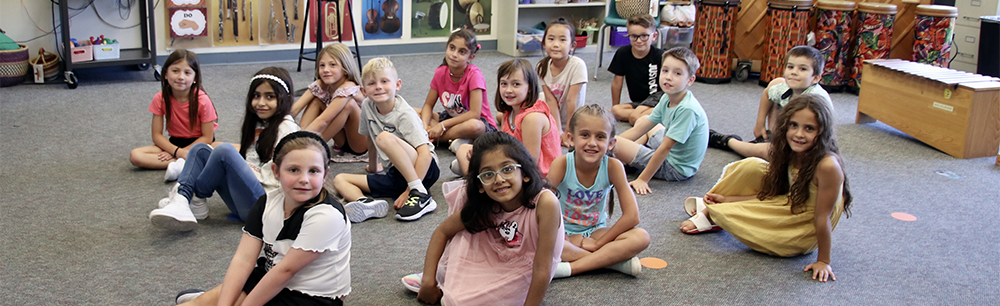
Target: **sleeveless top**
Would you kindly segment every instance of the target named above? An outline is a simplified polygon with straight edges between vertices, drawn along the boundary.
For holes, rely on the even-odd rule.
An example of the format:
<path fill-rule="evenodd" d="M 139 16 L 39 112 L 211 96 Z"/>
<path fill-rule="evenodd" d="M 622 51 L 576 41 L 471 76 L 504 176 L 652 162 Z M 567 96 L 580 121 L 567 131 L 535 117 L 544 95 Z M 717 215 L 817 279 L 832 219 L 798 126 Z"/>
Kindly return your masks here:
<path fill-rule="evenodd" d="M 612 186 L 608 177 L 608 156 L 603 156 L 593 185 L 586 187 L 579 182 L 575 168 L 575 151 L 566 155 L 567 167 L 566 172 L 562 181 L 557 188 L 560 194 L 560 202 L 562 206 L 566 233 L 570 235 L 577 234 L 583 234 L 587 237 L 595 229 L 606 226 L 608 217 L 606 208 L 610 191 Z"/>
<path fill-rule="evenodd" d="M 359 91 L 360 85 L 338 88 L 331 94 L 323 89 L 322 85 L 319 80 L 312 82 L 308 87 L 311 94 L 322 102 L 327 106 L 334 98 L 343 97 L 350 97 Z"/>
<path fill-rule="evenodd" d="M 539 99 L 531 107 L 524 109 L 514 117 L 514 124 L 511 124 L 510 116 L 511 112 L 504 112 L 504 123 L 501 130 L 513 136 L 518 140 L 523 142 L 521 123 L 526 115 L 534 112 L 543 113 L 548 117 L 550 125 L 549 131 L 541 137 L 540 151 L 538 161 L 538 166 L 543 175 L 547 175 L 551 164 L 555 158 L 562 155 L 559 132 L 560 128 L 551 113 L 547 103 L 543 99 Z"/>

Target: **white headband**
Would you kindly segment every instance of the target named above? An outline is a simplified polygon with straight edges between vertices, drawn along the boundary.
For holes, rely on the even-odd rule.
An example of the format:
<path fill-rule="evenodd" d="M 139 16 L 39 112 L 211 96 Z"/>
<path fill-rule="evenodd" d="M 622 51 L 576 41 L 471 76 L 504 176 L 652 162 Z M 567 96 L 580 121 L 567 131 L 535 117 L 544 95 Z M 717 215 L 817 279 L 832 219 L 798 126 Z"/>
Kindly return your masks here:
<path fill-rule="evenodd" d="M 252 82 L 257 79 L 267 79 L 272 80 L 280 84 L 286 91 L 286 92 L 290 92 L 287 85 L 279 78 L 273 75 L 265 74 L 255 75 L 251 80 L 251 82 Z"/>

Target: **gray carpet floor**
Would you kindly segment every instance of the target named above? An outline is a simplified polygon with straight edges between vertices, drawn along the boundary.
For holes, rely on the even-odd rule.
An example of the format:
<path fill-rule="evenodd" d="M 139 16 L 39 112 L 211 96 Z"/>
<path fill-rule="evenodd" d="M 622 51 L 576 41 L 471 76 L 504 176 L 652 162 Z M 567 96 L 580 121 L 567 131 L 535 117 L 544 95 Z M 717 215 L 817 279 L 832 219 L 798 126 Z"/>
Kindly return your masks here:
<path fill-rule="evenodd" d="M 553 281 L 546 295 L 547 305 L 880 304 L 1000 304 L 998 289 L 1000 246 L 998 189 L 1000 177 L 994 158 L 956 159 L 881 123 L 854 125 L 857 96 L 832 93 L 839 139 L 854 198 L 853 218 L 843 218 L 833 235 L 832 266 L 838 281 L 826 283 L 815 282 L 801 269 L 815 260 L 815 254 L 781 259 L 752 251 L 725 232 L 691 236 L 678 232 L 679 223 L 687 217 L 680 204 L 685 197 L 702 195 L 716 182 L 724 165 L 740 158 L 734 154 L 710 148 L 698 174 L 686 182 L 652 181 L 653 195 L 638 196 L 642 227 L 650 233 L 653 243 L 639 257 L 658 257 L 669 263 L 665 269 L 645 269 L 637 278 L 605 270 Z M 174 233 L 152 227 L 146 216 L 171 185 L 162 182 L 163 172 L 137 169 L 127 161 L 130 149 L 151 144 L 148 103 L 159 88 L 149 71 L 79 70 L 80 88 L 68 91 L 64 85 L 21 85 L 0 90 L 0 269 L 1 305 L 101 304 L 122 305 L 170 305 L 176 293 L 187 288 L 212 288 L 220 283 L 238 243 L 242 224 L 225 220 L 228 210 L 218 197 L 209 198 L 210 216 L 194 232 Z M 418 221 L 403 224 L 390 217 L 353 225 L 352 292 L 346 302 L 357 305 L 415 305 L 415 296 L 400 285 L 401 276 L 420 271 L 430 233 L 446 216 L 444 208 Z M 204 84 L 219 113 L 218 140 L 237 143 L 248 81 L 253 72 L 271 65 L 291 70 L 298 89 L 312 81 L 312 71 L 294 72 L 295 62 L 203 65 Z M 761 89 L 754 81 L 719 85 L 696 83 L 691 90 L 707 111 L 712 128 L 750 137 Z M 441 54 L 392 56 L 404 85 L 400 93 L 415 107 L 426 98 L 433 69 L 440 63 Z M 599 79 L 588 84 L 587 101 L 609 107 L 611 75 L 605 69 L 614 51 L 608 51 Z M 496 86 L 496 67 L 509 56 L 482 51 L 474 61 L 486 75 L 491 102 Z M 335 164 L 331 172 L 363 173 L 363 164 Z M 445 168 L 432 196 L 443 205 L 440 183 L 457 178 Z M 455 155 L 438 147 L 439 165 L 448 165 Z M 899 221 L 889 214 L 903 211 L 919 218 L 913 222 Z M 595 53 L 582 54 L 593 72 Z M 952 171 L 956 178 L 939 175 L 936 170 Z M 619 133 L 628 126 L 619 122 Z"/>

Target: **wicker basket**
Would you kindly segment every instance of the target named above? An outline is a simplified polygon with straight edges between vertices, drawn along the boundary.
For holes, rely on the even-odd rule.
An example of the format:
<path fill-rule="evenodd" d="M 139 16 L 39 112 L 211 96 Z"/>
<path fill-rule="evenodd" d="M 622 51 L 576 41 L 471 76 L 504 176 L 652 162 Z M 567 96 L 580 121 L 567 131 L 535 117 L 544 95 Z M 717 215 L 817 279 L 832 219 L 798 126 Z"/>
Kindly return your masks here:
<path fill-rule="evenodd" d="M 40 64 L 43 65 L 44 75 L 45 80 L 53 80 L 58 78 L 60 57 L 56 53 L 46 52 L 43 48 L 39 50 L 39 55 L 29 61 L 30 65 L 36 65 Z"/>
<path fill-rule="evenodd" d="M 650 7 L 650 0 L 615 0 L 615 6 L 617 11 L 619 15 L 622 19 L 628 19 L 636 15 L 649 11 Z"/>
<path fill-rule="evenodd" d="M 24 78 L 28 71 L 28 59 L 29 57 L 27 45 L 19 44 L 21 48 L 16 50 L 4 50 L 0 51 L 0 87 L 14 86 L 23 82 Z"/>

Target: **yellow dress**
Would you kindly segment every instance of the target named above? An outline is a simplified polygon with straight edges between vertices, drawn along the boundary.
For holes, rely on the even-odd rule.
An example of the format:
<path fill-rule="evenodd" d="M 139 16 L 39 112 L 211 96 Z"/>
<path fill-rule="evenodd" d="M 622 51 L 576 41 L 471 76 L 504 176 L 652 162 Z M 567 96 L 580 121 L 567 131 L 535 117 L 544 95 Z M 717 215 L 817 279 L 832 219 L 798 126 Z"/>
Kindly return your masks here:
<path fill-rule="evenodd" d="M 743 243 L 759 252 L 785 257 L 811 253 L 818 248 L 815 232 L 814 215 L 817 187 L 814 183 L 810 183 L 810 194 L 802 212 L 794 215 L 788 202 L 788 195 L 781 195 L 762 201 L 755 199 L 743 201 L 707 205 L 710 219 Z M 753 157 L 734 162 L 726 166 L 719 181 L 709 192 L 729 196 L 756 196 L 761 187 L 769 163 L 762 159 Z M 835 228 L 843 211 L 842 184 L 831 217 L 832 227 Z M 790 183 L 794 181 L 799 169 L 789 168 Z"/>

